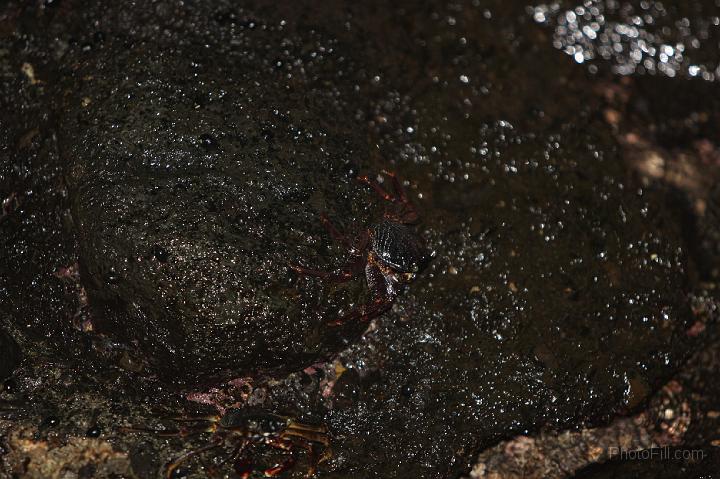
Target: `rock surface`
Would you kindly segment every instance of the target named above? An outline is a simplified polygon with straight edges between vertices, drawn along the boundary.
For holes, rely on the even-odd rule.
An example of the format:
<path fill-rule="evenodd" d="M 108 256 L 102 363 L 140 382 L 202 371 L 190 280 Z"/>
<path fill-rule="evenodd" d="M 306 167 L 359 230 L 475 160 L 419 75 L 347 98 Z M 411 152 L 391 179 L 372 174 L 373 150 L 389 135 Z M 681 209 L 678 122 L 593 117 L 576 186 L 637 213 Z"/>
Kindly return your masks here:
<path fill-rule="evenodd" d="M 232 2 L 144 2 L 133 5 L 66 1 L 38 6 L 4 5 L 0 30 L 12 49 L 3 57 L 2 147 L 10 159 L 1 169 L 0 194 L 20 201 L 2 224 L 0 299 L 12 314 L 2 321 L 29 357 L 13 377 L 19 387 L 5 399 L 23 398 L 28 407 L 0 423 L 0 430 L 38 429 L 37 440 L 67 446 L 98 422 L 140 478 L 161 475 L 163 463 L 205 439 L 170 442 L 150 434 L 117 434 L 114 424 L 143 424 L 205 406 L 205 411 L 252 404 L 330 426 L 334 457 L 321 467 L 321 477 L 449 477 L 468 471 L 478 451 L 502 439 L 544 428 L 575 428 L 604 423 L 616 415 L 637 409 L 682 363 L 696 342 L 687 332 L 693 320 L 687 296 L 695 285 L 682 201 L 638 179 L 620 158 L 618 141 L 603 117 L 599 81 L 619 82 L 610 72 L 592 74 L 554 50 L 542 27 L 532 24 L 524 5 L 505 2 L 443 4 L 270 2 L 258 1 L 242 11 Z M 421 231 L 438 255 L 389 312 L 371 325 L 353 324 L 333 338 L 322 321 L 362 301 L 362 277 L 341 289 L 287 272 L 287 260 L 323 269 L 341 265 L 345 251 L 334 245 L 316 218 L 324 210 L 346 230 L 369 225 L 375 211 L 367 191 L 351 180 L 357 169 L 399 171 L 423 217 Z M 253 377 L 167 395 L 168 386 L 233 374 Z M 6 460 L 6 470 L 23 470 L 26 453 L 15 448 Z M 339 358 L 289 375 L 344 345 Z M 273 463 L 273 451 L 257 448 L 258 462 Z M 189 462 L 191 477 L 205 475 L 200 462 Z M 41 426 L 48 415 L 59 419 L 53 430 Z M 302 458 L 291 476 L 300 478 L 307 458 Z"/>
<path fill-rule="evenodd" d="M 0 329 L 0 380 L 4 379 L 11 375 L 15 368 L 19 365 L 21 357 L 19 348 L 13 338 L 4 331 Z"/>
<path fill-rule="evenodd" d="M 294 263 L 331 271 L 344 257 L 326 258 L 334 245 L 319 219 L 325 211 L 343 227 L 369 223 L 370 194 L 355 178 L 368 160 L 367 128 L 354 117 L 360 103 L 347 83 L 357 67 L 337 43 L 318 34 L 297 35 L 286 31 L 280 22 L 265 23 L 237 10 L 224 14 L 219 6 L 204 23 L 214 34 L 187 33 L 180 25 L 170 41 L 133 33 L 132 26 L 142 22 L 161 24 L 165 15 L 125 19 L 126 11 L 104 13 L 91 29 L 79 29 L 75 34 L 94 39 L 98 30 L 104 34 L 88 48 L 82 42 L 64 55 L 57 98 L 59 148 L 70 196 L 73 234 L 77 234 L 80 280 L 88 295 L 93 329 L 127 345 L 138 345 L 135 355 L 168 378 L 196 384 L 268 372 L 293 372 L 344 348 L 342 330 L 326 324 L 362 295 L 362 280 L 332 289 L 316 281 L 306 281 L 289 268 Z M 177 22 L 196 21 L 202 10 L 179 12 Z M 82 14 L 92 18 L 92 8 Z"/>

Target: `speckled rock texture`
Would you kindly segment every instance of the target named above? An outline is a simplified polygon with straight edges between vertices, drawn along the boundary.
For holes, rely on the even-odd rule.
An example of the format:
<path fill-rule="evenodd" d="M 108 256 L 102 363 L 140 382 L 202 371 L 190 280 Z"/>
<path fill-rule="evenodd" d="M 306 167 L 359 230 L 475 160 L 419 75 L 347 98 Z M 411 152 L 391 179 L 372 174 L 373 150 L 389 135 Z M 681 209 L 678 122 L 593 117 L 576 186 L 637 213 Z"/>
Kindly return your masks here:
<path fill-rule="evenodd" d="M 369 195 L 355 178 L 368 160 L 367 128 L 355 118 L 359 103 L 350 85 L 340 83 L 357 68 L 338 43 L 312 32 L 302 37 L 286 28 L 218 7 L 209 18 L 198 18 L 198 12 L 179 10 L 170 41 L 133 33 L 132 27 L 142 21 L 159 22 L 164 16 L 124 19 L 125 11 L 100 16 L 101 25 L 77 33 L 92 40 L 69 49 L 61 69 L 58 144 L 70 197 L 73 227 L 77 235 L 80 278 L 89 298 L 93 329 L 123 343 L 137 345 L 139 360 L 149 362 L 149 368 L 186 382 L 197 383 L 280 370 L 288 373 L 323 359 L 345 345 L 337 329 L 326 324 L 362 293 L 358 286 L 331 289 L 299 279 L 290 266 L 298 263 L 332 270 L 332 262 L 320 259 L 332 245 L 320 221 L 320 214 L 367 224 Z M 200 22 L 215 34 L 186 33 L 185 22 Z M 102 39 L 93 34 L 103 26 Z M 93 8 L 82 15 L 93 16 Z"/>
<path fill-rule="evenodd" d="M 34 5 L 11 1 L 0 8 L 0 125 L 0 198 L 13 198 L 0 225 L 0 324 L 22 348 L 23 360 L 0 397 L 9 407 L 0 420 L 4 470 L 20 476 L 49 467 L 33 450 L 79 450 L 99 476 L 162 477 L 169 461 L 212 440 L 207 434 L 170 439 L 117 426 L 176 427 L 167 417 L 255 406 L 329 428 L 333 454 L 319 466 L 319 478 L 447 478 L 467 474 L 479 451 L 518 434 L 601 425 L 640 408 L 671 377 L 698 344 L 689 295 L 699 284 L 692 209 L 672 187 L 640 177 L 623 156 L 624 146 L 604 114 L 606 87 L 623 83 L 609 71 L 591 72 L 555 50 L 544 26 L 534 24 L 523 2 L 265 2 L 107 2 L 62 0 Z M 364 276 L 339 284 L 296 274 L 290 265 L 333 271 L 346 261 L 349 249 L 333 239 L 318 220 L 323 212 L 352 240 L 378 220 L 383 206 L 355 175 L 397 171 L 422 219 L 416 230 L 437 255 L 383 317 L 332 329 L 326 323 L 368 301 Z M 221 463 L 233 450 L 232 441 L 183 464 L 182 474 L 200 479 L 216 466 L 229 475 L 240 460 Z M 256 472 L 284 460 L 284 452 L 256 443 L 250 452 Z M 290 477 L 303 477 L 313 457 L 299 449 Z M 100 426 L 100 442 L 77 441 Z"/>
<path fill-rule="evenodd" d="M 0 330 L 0 379 L 4 379 L 11 375 L 14 370 L 20 363 L 20 351 L 14 339 L 4 331 Z"/>

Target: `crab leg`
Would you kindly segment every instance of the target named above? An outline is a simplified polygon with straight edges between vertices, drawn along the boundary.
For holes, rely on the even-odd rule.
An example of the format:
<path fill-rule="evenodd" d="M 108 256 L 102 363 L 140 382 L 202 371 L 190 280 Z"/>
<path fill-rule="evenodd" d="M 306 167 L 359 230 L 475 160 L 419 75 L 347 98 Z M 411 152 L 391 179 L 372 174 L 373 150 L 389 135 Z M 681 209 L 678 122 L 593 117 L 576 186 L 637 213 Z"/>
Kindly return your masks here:
<path fill-rule="evenodd" d="M 391 178 L 391 179 L 396 196 L 392 201 L 399 201 L 402 205 L 402 212 L 398 218 L 401 222 L 406 224 L 415 223 L 418 219 L 419 216 L 415 208 L 415 207 L 409 199 L 405 190 L 397 175 L 393 172 L 384 171 L 383 173 Z"/>
<path fill-rule="evenodd" d="M 306 449 L 308 456 L 308 469 L 304 477 L 308 478 L 312 477 L 316 474 L 318 465 L 323 462 L 329 460 L 332 455 L 332 452 L 329 445 L 329 441 L 325 442 L 322 453 L 318 458 L 317 450 L 313 441 L 298 436 L 298 439 L 306 439 L 302 441 L 297 441 Z"/>
<path fill-rule="evenodd" d="M 362 306 L 357 309 L 338 319 L 327 323 L 331 326 L 340 326 L 351 320 L 369 321 L 381 315 L 389 309 L 392 305 L 393 299 L 386 297 L 375 298 L 371 304 Z"/>
<path fill-rule="evenodd" d="M 340 242 L 349 249 L 353 249 L 353 246 L 346 236 L 339 232 L 329 219 L 325 213 L 320 213 L 320 219 L 323 225 L 334 240 Z"/>
<path fill-rule="evenodd" d="M 274 448 L 285 451 L 292 451 L 294 445 L 291 441 L 287 439 L 277 438 L 273 438 L 271 439 L 267 439 L 264 443 Z"/>
<path fill-rule="evenodd" d="M 384 200 L 392 202 L 394 199 L 393 195 L 389 194 L 377 181 L 370 179 L 367 175 L 363 175 L 356 178 L 360 181 L 367 184 L 369 186 Z"/>
<path fill-rule="evenodd" d="M 290 452 L 289 457 L 283 462 L 265 470 L 263 474 L 267 477 L 274 477 L 291 468 L 295 465 L 296 459 L 293 453 L 293 443 L 287 440 L 279 439 L 274 439 L 266 441 L 268 445 L 274 448 Z"/>
<path fill-rule="evenodd" d="M 222 440 L 220 439 L 210 444 L 202 447 L 188 452 L 177 458 L 170 463 L 167 468 L 166 473 L 166 478 L 171 479 L 174 472 L 181 464 L 191 458 L 208 450 L 222 446 Z"/>
<path fill-rule="evenodd" d="M 354 278 L 358 273 L 362 266 L 361 262 L 357 262 L 361 265 L 352 265 L 346 269 L 341 269 L 335 272 L 329 272 L 306 268 L 295 265 L 290 265 L 290 268 L 300 274 L 307 276 L 311 276 L 321 278 L 325 280 L 340 283 L 348 282 Z"/>
<path fill-rule="evenodd" d="M 322 433 L 327 433 L 327 427 L 320 425 L 321 426 L 310 425 L 293 421 L 292 420 L 290 424 L 287 429 L 291 429 L 303 431 L 308 431 Z"/>
<path fill-rule="evenodd" d="M 153 433 L 161 437 L 181 437 L 183 438 L 208 432 L 214 432 L 218 429 L 216 424 L 211 424 L 211 426 L 195 428 L 182 428 L 176 431 L 171 431 L 148 428 L 134 427 L 121 427 L 120 432 L 146 432 Z"/>
<path fill-rule="evenodd" d="M 236 446 L 230 455 L 218 464 L 221 465 L 225 464 L 228 462 L 235 461 L 245 450 L 249 444 L 249 440 L 244 440 L 237 446 Z"/>
<path fill-rule="evenodd" d="M 309 460 L 308 458 L 309 464 L 308 469 L 305 476 L 307 478 L 313 477 L 317 472 L 318 465 L 329 460 L 332 455 L 331 449 L 327 446 L 324 448 L 322 454 L 318 457 L 316 449 L 314 445 L 309 443 L 306 447 L 308 454 Z"/>
<path fill-rule="evenodd" d="M 341 283 L 349 281 L 358 275 L 366 263 L 366 259 L 364 253 L 370 240 L 369 235 L 366 233 L 361 236 L 358 246 L 351 246 L 350 248 L 353 253 L 354 259 L 350 259 L 342 268 L 334 272 L 329 272 L 307 268 L 293 264 L 289 264 L 289 267 L 298 273 L 303 275 L 317 277 L 330 281 Z"/>
<path fill-rule="evenodd" d="M 354 310 L 336 320 L 327 323 L 332 326 L 339 326 L 350 320 L 355 320 L 368 321 L 384 313 L 391 307 L 393 302 L 397 295 L 393 282 L 386 277 L 382 270 L 382 266 L 371 258 L 366 267 L 366 278 L 373 297 L 372 301 L 368 304 L 360 306 Z"/>
<path fill-rule="evenodd" d="M 317 470 L 318 463 L 319 463 L 316 450 L 312 443 L 307 443 L 305 447 L 307 451 L 308 457 L 308 462 L 309 464 L 308 469 L 305 475 L 306 478 L 312 477 L 316 474 Z"/>
<path fill-rule="evenodd" d="M 287 428 L 281 435 L 282 438 L 286 439 L 294 437 L 300 438 L 305 440 L 322 444 L 326 446 L 329 445 L 329 440 L 327 436 L 324 432 L 317 432 L 302 430 L 298 430 L 291 428 Z"/>
<path fill-rule="evenodd" d="M 239 475 L 240 479 L 248 479 L 254 470 L 254 466 L 249 457 L 244 458 L 240 459 L 235 462 L 234 467 L 235 472 Z"/>
<path fill-rule="evenodd" d="M 167 418 L 167 419 L 178 422 L 197 422 L 204 421 L 217 422 L 222 418 L 217 415 L 207 415 L 205 416 L 172 416 Z"/>
<path fill-rule="evenodd" d="M 381 186 L 376 181 L 371 179 L 366 175 L 358 177 L 358 180 L 368 185 L 383 199 L 388 202 L 401 204 L 401 212 L 397 215 L 390 215 L 402 223 L 407 224 L 415 223 L 419 216 L 413 204 L 409 199 L 403 186 L 395 173 L 383 170 L 383 174 L 390 177 L 394 193 L 395 194 L 391 194 Z"/>

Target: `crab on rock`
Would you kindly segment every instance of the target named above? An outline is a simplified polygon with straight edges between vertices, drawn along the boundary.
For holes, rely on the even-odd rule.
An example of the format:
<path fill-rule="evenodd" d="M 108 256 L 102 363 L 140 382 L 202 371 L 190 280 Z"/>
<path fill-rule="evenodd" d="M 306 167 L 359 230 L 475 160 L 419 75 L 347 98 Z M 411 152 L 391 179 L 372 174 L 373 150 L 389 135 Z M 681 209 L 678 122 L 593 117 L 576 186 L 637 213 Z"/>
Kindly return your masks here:
<path fill-rule="evenodd" d="M 218 466 L 231 463 L 236 474 L 243 479 L 249 478 L 255 469 L 249 450 L 253 445 L 264 445 L 287 452 L 287 458 L 281 463 L 263 470 L 264 477 L 274 477 L 292 468 L 296 462 L 295 450 L 299 445 L 308 451 L 310 464 L 307 477 L 314 475 L 318 464 L 331 457 L 329 436 L 325 427 L 300 423 L 291 418 L 253 407 L 227 409 L 223 415 L 175 418 L 179 422 L 194 423 L 189 427 L 183 427 L 178 430 L 160 430 L 137 427 L 126 427 L 121 429 L 127 432 L 150 432 L 163 437 L 186 437 L 206 433 L 211 433 L 208 443 L 179 456 L 167 465 L 165 477 L 169 479 L 176 477 L 179 466 L 192 458 L 212 449 L 227 447 L 233 450 Z M 315 444 L 323 445 L 323 449 L 318 457 Z"/>
<path fill-rule="evenodd" d="M 330 322 L 331 325 L 340 325 L 350 320 L 368 321 L 382 314 L 391 307 L 399 292 L 399 287 L 414 280 L 417 274 L 423 270 L 435 255 L 413 228 L 419 217 L 416 209 L 409 199 L 400 181 L 394 173 L 384 172 L 392 184 L 392 193 L 367 176 L 361 176 L 357 179 L 372 188 L 386 204 L 382 220 L 365 229 L 354 242 L 350 240 L 336 229 L 325 214 L 321 215 L 321 221 L 333 239 L 341 243 L 348 248 L 350 255 L 345 265 L 338 270 L 330 272 L 311 269 L 296 265 L 291 265 L 292 269 L 303 275 L 312 276 L 335 282 L 347 282 L 364 272 L 372 297 L 369 303 L 360 306 L 341 317 Z"/>

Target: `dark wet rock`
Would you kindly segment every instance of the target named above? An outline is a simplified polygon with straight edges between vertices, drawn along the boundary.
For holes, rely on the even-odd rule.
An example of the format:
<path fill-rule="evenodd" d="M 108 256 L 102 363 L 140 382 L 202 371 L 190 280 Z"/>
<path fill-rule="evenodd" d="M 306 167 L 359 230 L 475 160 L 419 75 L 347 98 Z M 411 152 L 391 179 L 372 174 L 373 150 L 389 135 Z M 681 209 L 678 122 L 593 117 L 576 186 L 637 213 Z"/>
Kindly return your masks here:
<path fill-rule="evenodd" d="M 20 361 L 20 350 L 17 344 L 10 335 L 9 335 L 4 331 L 0 329 L 0 380 L 4 379 L 11 375 L 13 371 L 18 365 Z"/>
<path fill-rule="evenodd" d="M 435 14 L 386 12 L 386 23 L 355 20 L 372 31 L 388 31 L 398 17 L 407 22 L 419 47 L 409 57 L 420 62 L 398 77 L 380 75 L 387 82 L 404 79 L 408 98 L 379 108 L 381 148 L 410 181 L 437 259 L 372 333 L 342 356 L 343 366 L 351 369 L 337 380 L 339 398 L 327 400 L 329 422 L 342 441 L 336 446 L 339 468 L 329 477 L 451 477 L 468 468 L 467 455 L 512 434 L 544 428 L 564 428 L 603 423 L 618 414 L 641 407 L 650 395 L 681 364 L 694 342 L 685 332 L 693 321 L 686 294 L 692 288 L 683 218 L 687 211 L 661 186 L 636 181 L 619 153 L 615 139 L 601 118 L 591 76 L 541 45 L 542 34 L 522 27 L 509 8 L 493 7 L 490 21 L 482 10 L 464 5 L 461 14 L 451 8 L 429 7 Z M 277 406 L 299 398 L 279 390 L 275 399 Z M 417 89 L 430 74 L 436 78 Z"/>
<path fill-rule="evenodd" d="M 560 146 L 544 153 L 543 143 L 505 129 L 506 142 L 487 146 L 493 153 L 475 163 L 478 169 L 466 181 L 436 182 L 432 193 L 437 209 L 435 228 L 444 232 L 433 245 L 438 255 L 427 276 L 418 281 L 368 341 L 345 356 L 347 366 L 364 370 L 367 364 L 383 364 L 378 377 L 357 382 L 360 392 L 354 405 L 337 404 L 330 414 L 332 425 L 347 438 L 360 438 L 371 433 L 387 442 L 346 441 L 336 449 L 353 465 L 361 462 L 360 456 L 380 456 L 383 450 L 412 451 L 417 460 L 403 464 L 403 473 L 423 477 L 440 477 L 436 470 L 422 464 L 447 464 L 462 470 L 464 453 L 491 444 L 509 431 L 521 431 L 531 424 L 556 427 L 603 422 L 617 412 L 636 408 L 666 375 L 657 365 L 679 364 L 687 350 L 690 312 L 683 293 L 685 256 L 680 228 L 654 207 L 664 201 L 652 191 L 639 192 L 623 184 L 619 163 L 597 156 L 591 138 L 574 129 L 553 138 Z M 395 477 L 397 455 L 384 464 L 376 463 L 383 477 Z M 355 377 L 341 375 L 338 386 Z M 405 427 L 411 427 L 415 433 L 407 436 Z"/>
<path fill-rule="evenodd" d="M 133 471 L 140 477 L 152 477 L 158 468 L 158 462 L 157 452 L 153 450 L 151 446 L 144 442 L 137 442 L 129 452 L 129 459 L 130 459 Z"/>
<path fill-rule="evenodd" d="M 120 26 L 95 50 L 74 46 L 65 56 L 58 93 L 59 149 L 71 200 L 72 228 L 79 245 L 80 280 L 89 298 L 93 329 L 127 345 L 137 345 L 137 355 L 166 377 L 194 383 L 271 372 L 297 370 L 342 349 L 345 342 L 340 329 L 327 327 L 327 322 L 356 299 L 363 285 L 360 281 L 329 290 L 319 282 L 301 278 L 288 267 L 295 263 L 321 269 L 334 267 L 326 251 L 331 242 L 318 217 L 325 212 L 345 225 L 368 223 L 369 195 L 355 178 L 368 157 L 367 133 L 354 116 L 359 105 L 348 87 L 335 87 L 336 80 L 356 67 L 341 47 L 317 34 L 298 36 L 284 33 L 282 24 L 253 20 L 255 27 L 234 34 L 218 24 L 211 24 L 220 40 L 187 34 L 182 42 L 147 42 L 135 37 L 128 45 Z M 292 63 L 305 58 L 301 67 Z"/>
<path fill-rule="evenodd" d="M 83 437 L 94 424 L 108 425 L 101 436 L 132 455 L 133 467 L 148 473 L 201 441 L 170 442 L 152 435 L 117 434 L 110 424 L 150 424 L 160 415 L 176 415 L 199 406 L 168 395 L 163 383 L 255 374 L 245 389 L 217 382 L 193 398 L 211 405 L 251 404 L 330 425 L 335 456 L 320 468 L 323 477 L 449 477 L 468 470 L 477 450 L 521 432 L 599 424 L 639 406 L 680 364 L 693 344 L 686 332 L 692 317 L 687 303 L 689 255 L 677 209 L 663 190 L 637 181 L 620 158 L 615 138 L 600 117 L 594 77 L 553 49 L 547 35 L 525 14 L 524 5 L 496 2 L 461 5 L 372 2 L 340 4 L 258 2 L 251 14 L 227 2 L 164 2 L 123 5 L 94 2 L 29 12 L 0 31 L 13 32 L 13 72 L 32 61 L 42 85 L 21 76 L 2 85 L 10 133 L 0 131 L 12 164 L 3 164 L 2 193 L 21 175 L 23 205 L 1 225 L 9 254 L 0 258 L 3 271 L 22 271 L 0 277 L 0 293 L 12 311 L 11 326 L 28 334 L 33 352 L 47 354 L 22 370 L 18 381 L 32 400 L 53 403 L 46 411 L 33 410 L 25 424 L 35 428 L 48 413 L 65 418 L 55 433 Z M 341 264 L 346 252 L 333 244 L 317 220 L 323 210 L 344 230 L 370 223 L 369 194 L 351 179 L 360 170 L 396 169 L 406 180 L 423 219 L 421 230 L 437 254 L 430 266 L 385 315 L 359 340 L 360 323 L 337 334 L 323 323 L 359 301 L 363 280 L 333 287 L 289 272 L 288 261 L 324 270 Z M 282 377 L 342 347 L 344 338 L 350 343 L 337 363 Z M 112 366 L 88 353 L 99 346 L 122 351 Z M 74 248 L 79 252 L 80 272 L 60 280 L 74 260 Z M 382 160 L 370 167 L 368 144 L 376 144 Z M 257 377 L 258 370 L 273 371 L 272 382 Z M 190 473 L 202 478 L 203 470 L 190 461 Z M 34 97 L 42 90 L 50 115 Z M 73 324 L 77 309 L 88 322 Z M 143 379 L 159 370 L 161 382 Z M 90 312 L 81 307 L 86 292 Z"/>
<path fill-rule="evenodd" d="M 664 467 L 670 477 L 702 477 L 701 472 L 713 472 L 717 469 L 715 440 L 718 426 L 717 402 L 720 397 L 714 378 L 717 374 L 720 355 L 718 346 L 717 313 L 718 304 L 714 290 L 693 298 L 693 309 L 696 313 L 696 321 L 691 334 L 702 336 L 700 348 L 667 384 L 662 387 L 642 408 L 638 414 L 619 417 L 606 426 L 567 431 L 542 431 L 529 435 L 522 434 L 482 451 L 468 478 L 485 479 L 500 477 L 507 479 L 560 479 L 576 477 L 642 477 L 645 472 L 650 477 L 662 477 L 660 470 Z"/>
<path fill-rule="evenodd" d="M 622 478 L 655 479 L 696 478 L 713 477 L 720 468 L 720 455 L 715 447 L 673 447 L 650 449 L 634 451 L 625 451 L 622 460 L 617 460 L 601 465 L 591 466 L 577 474 L 576 479 L 599 479 Z"/>

